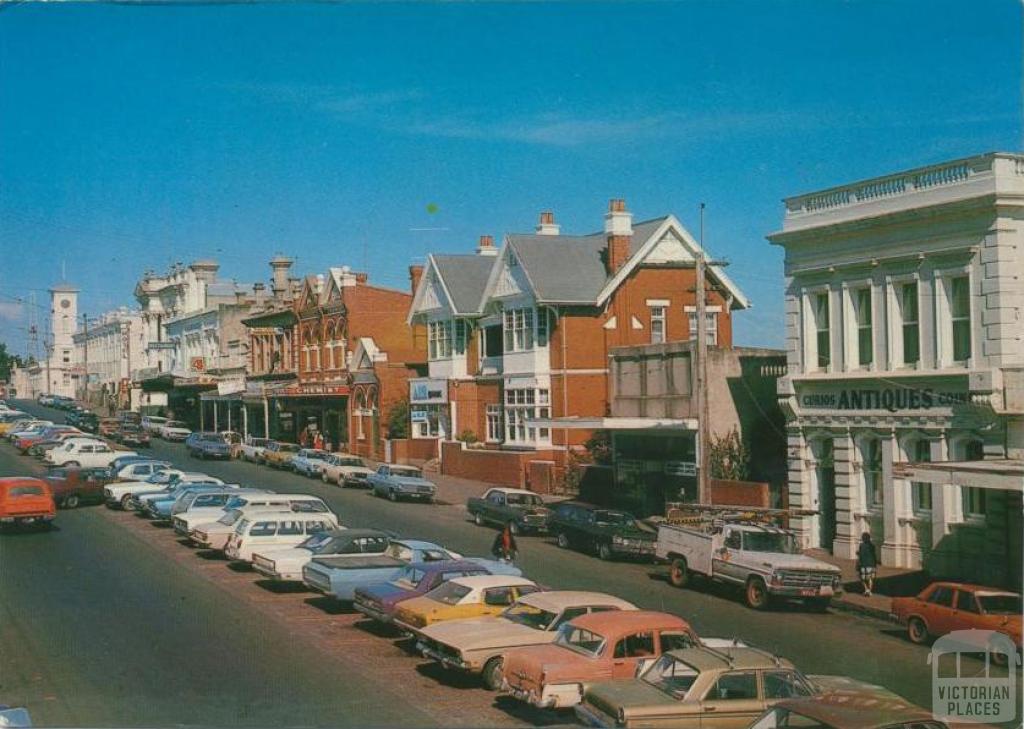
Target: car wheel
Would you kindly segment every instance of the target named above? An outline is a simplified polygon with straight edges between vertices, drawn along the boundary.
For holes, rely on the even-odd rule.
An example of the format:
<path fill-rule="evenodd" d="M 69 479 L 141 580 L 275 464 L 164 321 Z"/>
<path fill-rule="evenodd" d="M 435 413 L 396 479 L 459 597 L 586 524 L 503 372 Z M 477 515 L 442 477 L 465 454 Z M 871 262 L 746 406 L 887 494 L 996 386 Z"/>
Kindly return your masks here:
<path fill-rule="evenodd" d="M 745 592 L 746 604 L 751 608 L 759 610 L 765 609 L 769 603 L 769 594 L 766 585 L 762 579 L 758 578 L 750 578 L 747 583 Z"/>
<path fill-rule="evenodd" d="M 71 494 L 66 497 L 63 502 L 64 508 L 73 509 L 78 508 L 80 501 L 80 497 L 76 494 Z"/>
<path fill-rule="evenodd" d="M 120 502 L 122 510 L 127 511 L 131 510 L 130 505 L 131 495 L 126 495 L 122 497 Z"/>
<path fill-rule="evenodd" d="M 484 526 L 485 521 L 482 514 L 478 513 L 474 515 L 474 521 L 477 526 Z"/>
<path fill-rule="evenodd" d="M 929 637 L 929 633 L 926 625 L 922 619 L 917 617 L 911 617 L 908 622 L 907 632 L 909 640 L 913 643 L 918 644 L 922 644 L 926 643 Z"/>
<path fill-rule="evenodd" d="M 503 676 L 502 668 L 503 664 L 503 657 L 496 657 L 489 660 L 485 665 L 481 673 L 481 677 L 484 685 L 488 690 L 497 691 L 501 688 Z"/>
<path fill-rule="evenodd" d="M 397 502 L 398 498 L 397 494 L 394 489 L 390 489 L 388 492 L 388 499 L 393 502 Z"/>
<path fill-rule="evenodd" d="M 603 542 L 598 545 L 598 555 L 600 559 L 607 561 L 613 559 L 613 553 L 610 544 Z"/>
<path fill-rule="evenodd" d="M 671 585 L 677 588 L 683 588 L 689 583 L 690 577 L 687 562 L 684 558 L 677 558 L 672 561 L 669 572 L 669 581 Z"/>
<path fill-rule="evenodd" d="M 557 544 L 560 548 L 567 549 L 571 546 L 567 534 L 563 532 L 559 532 L 556 538 Z"/>

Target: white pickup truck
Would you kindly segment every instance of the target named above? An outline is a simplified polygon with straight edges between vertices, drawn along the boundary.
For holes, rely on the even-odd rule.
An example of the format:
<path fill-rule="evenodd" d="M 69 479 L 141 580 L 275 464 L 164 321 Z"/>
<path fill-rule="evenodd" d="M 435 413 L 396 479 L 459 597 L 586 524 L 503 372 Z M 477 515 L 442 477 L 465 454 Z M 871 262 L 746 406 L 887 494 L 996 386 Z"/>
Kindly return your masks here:
<path fill-rule="evenodd" d="M 754 523 L 700 521 L 695 524 L 678 525 L 666 522 L 659 525 L 656 552 L 657 557 L 670 563 L 669 582 L 676 587 L 687 587 L 695 575 L 743 587 L 747 606 L 757 609 L 764 609 L 773 598 L 802 600 L 814 610 L 825 611 L 841 583 L 841 573 L 838 567 L 802 554 L 793 533 L 778 527 Z"/>

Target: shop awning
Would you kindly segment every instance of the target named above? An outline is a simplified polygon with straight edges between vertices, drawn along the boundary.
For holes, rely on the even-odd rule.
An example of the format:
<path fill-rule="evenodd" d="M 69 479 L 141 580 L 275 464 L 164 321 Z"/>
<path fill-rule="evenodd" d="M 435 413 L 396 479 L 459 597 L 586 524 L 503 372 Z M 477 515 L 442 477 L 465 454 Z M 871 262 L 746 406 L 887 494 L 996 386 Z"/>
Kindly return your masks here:
<path fill-rule="evenodd" d="M 698 421 L 693 419 L 656 418 L 640 417 L 571 417 L 553 418 L 527 419 L 526 424 L 530 427 L 557 429 L 610 430 L 675 430 L 696 431 L 698 427 Z"/>
<path fill-rule="evenodd" d="M 1008 491 L 1024 492 L 1024 460 L 1014 459 L 988 459 L 976 461 L 947 462 L 899 463 L 893 465 L 894 475 L 908 480 L 936 485 L 952 485 Z"/>

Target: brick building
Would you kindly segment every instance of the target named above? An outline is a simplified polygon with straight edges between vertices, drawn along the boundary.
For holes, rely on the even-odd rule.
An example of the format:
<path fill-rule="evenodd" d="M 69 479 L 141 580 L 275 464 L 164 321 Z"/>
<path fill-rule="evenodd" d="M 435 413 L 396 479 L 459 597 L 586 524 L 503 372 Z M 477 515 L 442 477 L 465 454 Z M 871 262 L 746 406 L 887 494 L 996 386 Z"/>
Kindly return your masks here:
<path fill-rule="evenodd" d="M 686 340 L 696 336 L 695 259 L 699 245 L 673 215 L 634 224 L 622 200 L 611 200 L 603 231 L 585 235 L 563 235 L 550 212 L 543 213 L 534 234 L 509 234 L 497 250 L 488 236 L 482 237 L 476 255 L 430 256 L 410 311 L 410 320 L 427 328 L 429 377 L 409 383 L 414 440 L 462 440 L 441 445 L 443 472 L 508 483 L 557 482 L 572 449 L 582 446 L 596 429 L 609 427 L 610 378 L 608 358 L 612 347 Z M 708 267 L 706 335 L 711 346 L 732 346 L 732 311 L 748 307 L 747 299 L 718 267 Z"/>

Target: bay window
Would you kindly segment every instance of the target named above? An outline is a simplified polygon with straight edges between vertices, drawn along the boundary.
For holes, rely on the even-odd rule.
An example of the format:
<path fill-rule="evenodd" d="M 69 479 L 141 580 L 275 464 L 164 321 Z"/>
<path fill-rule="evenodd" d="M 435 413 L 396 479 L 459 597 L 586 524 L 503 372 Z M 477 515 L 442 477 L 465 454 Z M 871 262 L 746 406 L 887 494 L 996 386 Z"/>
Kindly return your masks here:
<path fill-rule="evenodd" d="M 534 312 L 533 308 L 506 309 L 503 316 L 504 334 L 504 348 L 505 352 L 514 351 L 526 351 L 534 348 Z M 545 339 L 546 337 L 546 325 L 545 327 Z"/>
<path fill-rule="evenodd" d="M 433 321 L 428 323 L 428 357 L 432 360 L 442 359 L 450 357 L 452 353 L 452 324 L 450 320 L 442 320 L 438 321 Z"/>
<path fill-rule="evenodd" d="M 505 390 L 505 441 L 514 444 L 532 444 L 547 441 L 551 435 L 547 427 L 538 428 L 527 425 L 527 420 L 550 417 L 549 389 L 515 388 Z M 488 416 L 488 427 L 490 430 L 490 420 Z M 490 408 L 487 415 L 490 416 Z"/>

